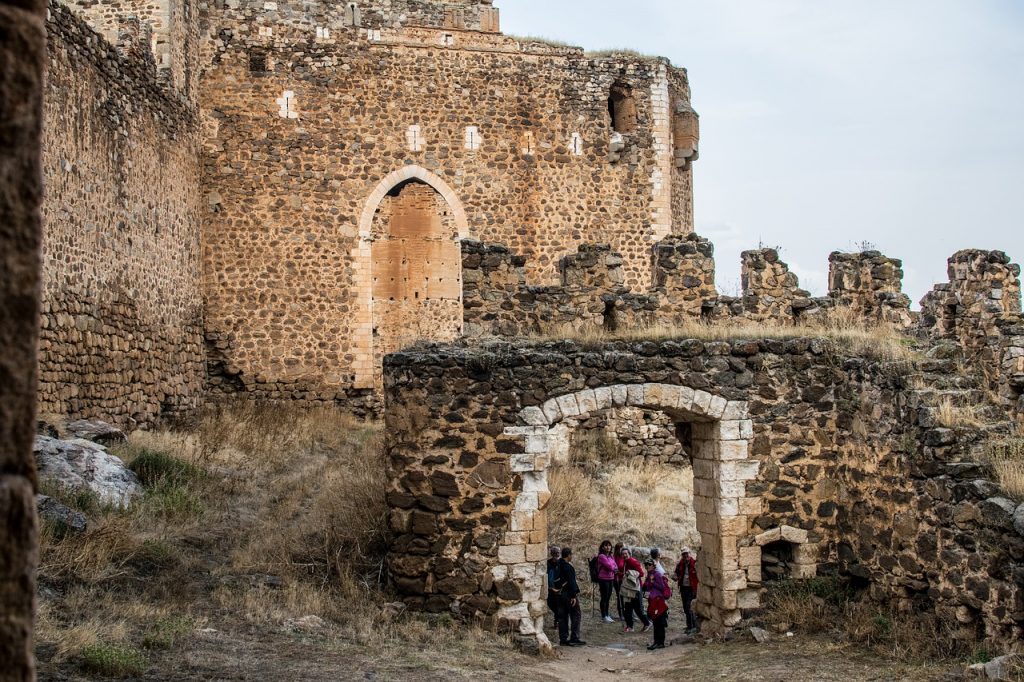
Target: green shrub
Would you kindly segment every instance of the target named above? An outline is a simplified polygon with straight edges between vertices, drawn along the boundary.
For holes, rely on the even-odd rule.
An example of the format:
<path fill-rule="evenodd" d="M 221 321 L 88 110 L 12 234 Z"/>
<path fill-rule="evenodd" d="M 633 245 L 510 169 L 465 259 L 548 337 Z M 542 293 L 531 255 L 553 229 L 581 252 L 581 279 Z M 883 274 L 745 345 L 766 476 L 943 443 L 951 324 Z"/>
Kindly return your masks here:
<path fill-rule="evenodd" d="M 140 651 L 128 645 L 99 643 L 85 647 L 81 653 L 81 667 L 87 672 L 107 677 L 124 677 L 141 675 L 145 671 L 147 662 L 145 655 Z"/>
<path fill-rule="evenodd" d="M 179 616 L 160 619 L 153 623 L 142 639 L 142 648 L 153 650 L 164 650 L 172 648 L 177 641 L 191 632 L 194 627 L 194 622 L 189 616 Z"/>
<path fill-rule="evenodd" d="M 205 478 L 205 472 L 194 465 L 162 452 L 141 448 L 131 461 L 130 467 L 139 478 L 141 483 L 148 488 L 168 484 L 180 486 L 199 481 Z"/>

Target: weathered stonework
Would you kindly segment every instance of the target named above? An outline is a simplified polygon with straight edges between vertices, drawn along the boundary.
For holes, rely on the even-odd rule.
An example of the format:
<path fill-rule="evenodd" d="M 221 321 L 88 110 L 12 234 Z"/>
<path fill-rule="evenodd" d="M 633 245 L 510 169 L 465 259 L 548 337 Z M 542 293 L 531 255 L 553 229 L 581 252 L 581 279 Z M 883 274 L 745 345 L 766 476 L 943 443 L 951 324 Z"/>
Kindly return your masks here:
<path fill-rule="evenodd" d="M 42 190 L 40 166 L 41 106 L 45 50 L 44 7 L 31 0 L 5 0 L 0 3 L 0 349 L 0 546 L 0 682 L 25 682 L 35 679 L 32 641 L 35 577 L 38 552 L 35 504 L 35 471 L 31 451 L 34 428 L 40 273 L 40 205 Z"/>
<path fill-rule="evenodd" d="M 699 609 L 712 631 L 737 624 L 745 612 L 757 608 L 763 579 L 761 547 L 788 542 L 790 577 L 801 578 L 838 571 L 871 585 L 871 597 L 909 609 L 930 609 L 955 615 L 963 638 L 984 639 L 1005 648 L 1019 647 L 1024 625 L 1024 538 L 1012 523 L 1017 505 L 1002 499 L 980 466 L 961 463 L 975 436 L 941 428 L 901 366 L 849 357 L 825 340 L 706 342 L 684 339 L 660 342 L 609 342 L 588 347 L 564 341 L 532 345 L 496 343 L 473 347 L 421 347 L 387 357 L 385 363 L 393 541 L 389 563 L 395 586 L 413 607 L 488 618 L 515 630 L 521 638 L 542 638 L 544 556 L 546 541 L 547 468 L 564 433 L 554 430 L 568 420 L 579 423 L 604 410 L 627 406 L 659 411 L 692 428 L 695 505 L 702 540 Z M 934 361 L 920 371 L 942 375 L 953 361 Z"/>
<path fill-rule="evenodd" d="M 151 64 L 108 44 L 67 9 L 55 1 L 49 6 L 47 78 L 44 105 L 43 167 L 47 189 L 43 210 L 45 239 L 39 405 L 42 412 L 100 418 L 123 424 L 147 424 L 159 417 L 193 410 L 200 404 L 205 382 L 200 255 L 198 130 L 196 112 L 188 103 L 159 84 Z"/>
<path fill-rule="evenodd" d="M 908 329 L 915 320 L 910 311 L 910 300 L 902 291 L 902 261 L 886 257 L 877 251 L 870 250 L 857 253 L 831 253 L 829 260 L 829 295 L 836 306 L 850 309 L 858 318 L 892 324 Z"/>

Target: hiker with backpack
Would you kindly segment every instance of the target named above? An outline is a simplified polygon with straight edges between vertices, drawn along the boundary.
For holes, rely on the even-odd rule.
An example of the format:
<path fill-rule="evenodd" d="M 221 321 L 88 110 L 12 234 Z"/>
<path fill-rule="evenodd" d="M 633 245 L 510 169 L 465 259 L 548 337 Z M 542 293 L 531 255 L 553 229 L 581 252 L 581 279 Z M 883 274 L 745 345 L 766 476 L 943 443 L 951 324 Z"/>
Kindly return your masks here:
<path fill-rule="evenodd" d="M 582 613 L 579 601 L 580 590 L 577 579 L 575 569 L 572 564 L 572 549 L 564 546 L 561 551 L 561 558 L 554 573 L 553 588 L 558 596 L 557 624 L 559 635 L 559 645 L 564 646 L 583 646 L 587 642 L 580 640 L 580 625 Z"/>
<path fill-rule="evenodd" d="M 642 587 L 644 575 L 644 571 L 639 561 L 631 556 L 631 551 L 627 548 L 623 548 L 621 552 L 622 569 L 621 593 L 624 617 L 626 624 L 623 632 L 629 633 L 634 631 L 634 614 L 643 624 L 642 632 L 647 632 L 651 623 L 644 612 L 642 598 Z"/>
<path fill-rule="evenodd" d="M 609 612 L 611 597 L 614 591 L 615 578 L 618 568 L 612 554 L 612 544 L 608 539 L 601 543 L 596 559 L 596 576 L 600 589 L 600 607 L 602 620 L 608 623 L 615 622 Z"/>
<path fill-rule="evenodd" d="M 692 551 L 689 547 L 683 547 L 681 558 L 674 571 L 675 582 L 679 585 L 687 625 L 686 634 L 691 634 L 697 631 L 696 619 L 691 606 L 697 594 L 698 582 L 695 558 Z"/>
<path fill-rule="evenodd" d="M 648 610 L 647 614 L 654 626 L 654 642 L 648 646 L 648 650 L 664 649 L 668 622 L 668 601 L 672 595 L 671 587 L 666 576 L 656 571 L 656 562 L 654 558 L 648 558 L 645 562 L 645 568 L 648 574 L 643 584 L 643 588 L 648 597 Z"/>

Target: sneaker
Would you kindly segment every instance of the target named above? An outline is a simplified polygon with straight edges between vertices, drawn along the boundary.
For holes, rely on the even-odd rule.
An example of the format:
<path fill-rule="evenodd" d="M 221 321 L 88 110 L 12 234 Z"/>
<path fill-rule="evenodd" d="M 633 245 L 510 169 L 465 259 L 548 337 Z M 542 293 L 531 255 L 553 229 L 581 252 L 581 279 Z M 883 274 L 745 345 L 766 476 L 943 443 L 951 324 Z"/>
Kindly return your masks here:
<path fill-rule="evenodd" d="M 614 621 L 614 619 L 612 617 L 608 616 L 604 616 L 603 618 L 604 622 L 611 623 L 615 622 Z"/>
<path fill-rule="evenodd" d="M 650 628 L 651 627 L 650 624 L 644 624 L 641 630 L 642 633 L 647 632 Z"/>
<path fill-rule="evenodd" d="M 576 639 L 574 640 L 570 640 L 568 643 L 569 646 L 584 646 L 586 645 L 586 641 Z"/>
<path fill-rule="evenodd" d="M 628 627 L 624 627 L 623 632 L 626 633 L 631 633 L 634 631 L 633 628 L 626 626 Z"/>

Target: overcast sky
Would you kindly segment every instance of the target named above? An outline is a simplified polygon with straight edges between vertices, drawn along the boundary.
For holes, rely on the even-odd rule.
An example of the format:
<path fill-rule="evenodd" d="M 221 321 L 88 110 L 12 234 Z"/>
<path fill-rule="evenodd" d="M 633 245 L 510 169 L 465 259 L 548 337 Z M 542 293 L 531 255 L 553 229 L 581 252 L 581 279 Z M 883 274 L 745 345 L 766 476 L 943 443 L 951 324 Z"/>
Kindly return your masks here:
<path fill-rule="evenodd" d="M 499 0 L 504 33 L 550 37 L 592 49 L 627 47 L 665 56 L 689 70 L 694 106 L 702 117 L 701 157 L 695 166 L 696 229 L 716 243 L 719 290 L 733 294 L 738 288 L 740 250 L 780 245 L 782 257 L 814 294 L 826 293 L 828 253 L 835 250 L 855 250 L 864 242 L 904 261 L 905 289 L 915 304 L 935 282 L 946 281 L 946 258 L 960 248 L 1002 249 L 1018 262 L 1024 259 L 1024 0 L 533 0 Z"/>

